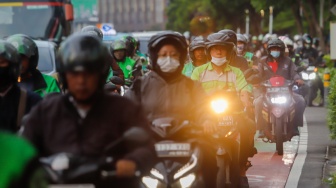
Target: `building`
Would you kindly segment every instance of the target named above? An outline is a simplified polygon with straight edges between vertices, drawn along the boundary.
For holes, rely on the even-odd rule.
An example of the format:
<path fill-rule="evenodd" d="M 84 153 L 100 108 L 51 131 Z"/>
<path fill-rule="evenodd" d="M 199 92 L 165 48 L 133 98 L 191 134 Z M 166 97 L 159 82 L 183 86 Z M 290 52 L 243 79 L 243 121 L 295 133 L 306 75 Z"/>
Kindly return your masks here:
<path fill-rule="evenodd" d="M 165 9 L 168 4 L 169 0 L 99 0 L 98 10 L 99 20 L 100 23 L 112 23 L 115 29 L 119 32 L 149 31 L 152 30 L 164 30 L 167 20 Z"/>

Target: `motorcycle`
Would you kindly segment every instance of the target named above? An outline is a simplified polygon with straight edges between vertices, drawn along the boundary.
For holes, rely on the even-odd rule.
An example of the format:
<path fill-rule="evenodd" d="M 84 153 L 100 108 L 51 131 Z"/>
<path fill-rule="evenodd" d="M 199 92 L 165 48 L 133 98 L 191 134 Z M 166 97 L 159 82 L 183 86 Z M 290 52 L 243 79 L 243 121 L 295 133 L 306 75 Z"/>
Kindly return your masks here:
<path fill-rule="evenodd" d="M 275 76 L 265 81 L 261 84 L 265 89 L 263 106 L 262 113 L 263 119 L 267 122 L 268 126 L 266 130 L 264 130 L 266 136 L 262 141 L 267 142 L 276 143 L 276 148 L 278 155 L 283 155 L 283 142 L 290 141 L 292 136 L 290 133 L 293 120 L 295 112 L 294 100 L 292 94 L 293 82 L 284 78 L 280 76 Z"/>
<path fill-rule="evenodd" d="M 318 74 L 318 68 L 314 66 L 308 66 L 305 70 L 301 72 L 301 76 L 304 81 L 305 81 L 305 86 L 306 84 L 307 88 L 303 95 L 305 99 L 308 106 L 312 106 L 313 99 L 314 100 L 317 96 L 317 92 L 319 88 L 319 82 L 322 82 L 321 79 Z"/>
<path fill-rule="evenodd" d="M 60 153 L 47 157 L 39 158 L 42 165 L 47 175 L 48 180 L 50 184 L 49 188 L 57 188 L 62 187 L 73 188 L 77 187 L 88 188 L 93 188 L 112 181 L 117 179 L 115 169 L 114 171 L 113 167 L 116 162 L 112 156 L 107 155 L 96 158 L 89 157 L 85 157 L 68 153 Z M 106 147 L 104 153 L 108 153 L 110 152 L 122 143 L 125 143 L 133 145 L 139 145 L 147 143 L 149 139 L 149 134 L 142 129 L 137 127 L 133 127 L 124 133 L 123 137 L 115 141 Z M 137 177 L 141 176 L 140 172 L 137 171 L 136 174 Z"/>
<path fill-rule="evenodd" d="M 239 187 L 240 177 L 239 173 L 241 168 L 239 164 L 239 160 L 241 156 L 240 149 L 240 133 L 238 129 L 240 118 L 240 113 L 244 111 L 244 108 L 236 92 L 219 91 L 211 96 L 211 110 L 216 114 L 218 125 L 216 134 L 212 135 L 211 141 L 215 147 L 216 151 L 216 156 L 218 169 L 217 176 L 217 187 Z"/>
<path fill-rule="evenodd" d="M 198 130 L 188 121 L 180 121 L 174 118 L 166 117 L 155 119 L 152 123 L 151 128 L 154 134 L 155 140 L 157 140 L 155 147 L 157 154 L 159 160 L 150 171 L 149 175 L 142 178 L 142 187 L 151 188 L 178 188 L 199 187 L 203 187 L 203 185 L 200 168 L 200 162 L 202 159 L 202 155 L 200 147 L 198 145 L 198 140 L 196 135 L 200 135 Z"/>

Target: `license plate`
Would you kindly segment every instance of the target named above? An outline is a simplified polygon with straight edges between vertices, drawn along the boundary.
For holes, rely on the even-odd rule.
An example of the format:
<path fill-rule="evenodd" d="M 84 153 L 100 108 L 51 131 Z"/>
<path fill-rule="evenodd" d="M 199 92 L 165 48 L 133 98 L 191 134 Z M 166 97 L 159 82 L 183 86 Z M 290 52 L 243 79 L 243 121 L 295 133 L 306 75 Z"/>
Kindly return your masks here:
<path fill-rule="evenodd" d="M 269 87 L 271 88 L 267 88 L 267 92 L 271 93 L 272 92 L 282 92 L 289 91 L 289 88 L 287 87 Z"/>
<path fill-rule="evenodd" d="M 183 157 L 190 156 L 191 151 L 191 147 L 190 143 L 158 143 L 154 145 L 158 156 L 161 157 Z"/>
<path fill-rule="evenodd" d="M 234 125 L 233 117 L 231 116 L 223 116 L 220 121 L 219 124 L 219 126 L 230 126 Z"/>
<path fill-rule="evenodd" d="M 62 184 L 58 185 L 49 185 L 48 188 L 94 188 L 96 187 L 92 184 Z"/>

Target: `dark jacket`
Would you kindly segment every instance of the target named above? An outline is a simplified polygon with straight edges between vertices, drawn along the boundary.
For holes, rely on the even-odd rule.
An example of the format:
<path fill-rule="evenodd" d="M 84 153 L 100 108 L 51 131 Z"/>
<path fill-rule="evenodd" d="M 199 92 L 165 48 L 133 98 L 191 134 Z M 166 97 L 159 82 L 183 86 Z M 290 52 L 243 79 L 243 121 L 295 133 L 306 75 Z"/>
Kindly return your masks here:
<path fill-rule="evenodd" d="M 149 121 L 152 121 L 157 118 L 168 117 L 173 117 L 182 120 L 188 120 L 201 123 L 210 116 L 205 113 L 208 106 L 207 102 L 207 97 L 203 89 L 200 84 L 182 75 L 175 77 L 175 79 L 168 82 L 158 75 L 156 72 L 152 71 L 148 75 L 136 80 L 130 90 L 128 90 L 125 96 L 140 104 L 142 107 L 144 113 Z"/>
<path fill-rule="evenodd" d="M 248 63 L 246 59 L 244 57 L 235 55 L 233 59 L 233 61 L 230 61 L 230 65 L 238 68 L 243 72 L 249 68 Z"/>
<path fill-rule="evenodd" d="M 274 75 L 279 75 L 284 77 L 285 79 L 290 80 L 296 80 L 300 79 L 300 77 L 298 73 L 296 71 L 296 67 L 295 65 L 289 57 L 283 56 L 280 57 L 277 62 L 278 62 L 278 68 L 275 74 L 271 68 L 268 64 L 268 62 L 273 62 L 273 58 L 269 57 L 270 56 L 266 56 L 262 58 L 261 58 L 260 62 L 258 65 L 259 77 L 260 75 L 261 81 L 264 81 L 268 79 Z"/>
<path fill-rule="evenodd" d="M 304 47 L 300 47 L 295 50 L 295 53 L 300 55 L 301 59 L 308 59 L 309 61 L 309 65 L 312 66 L 317 66 L 318 60 L 317 62 L 318 56 L 318 51 L 316 49 L 312 48 L 312 47 L 308 49 L 309 48 Z"/>
<path fill-rule="evenodd" d="M 20 99 L 20 95 L 21 91 L 19 87 L 16 84 L 12 86 L 12 87 L 4 97 L 0 97 L 0 129 L 15 133 L 19 128 L 17 124 L 17 118 Z M 27 91 L 25 114 L 29 113 L 32 107 L 38 103 L 41 99 L 41 97 L 33 92 Z"/>
<path fill-rule="evenodd" d="M 95 102 L 84 119 L 80 117 L 76 109 L 70 99 L 69 95 L 64 96 L 55 94 L 44 100 L 32 110 L 24 128 L 23 136 L 32 142 L 42 156 L 48 156 L 62 152 L 66 152 L 89 157 L 94 157 L 103 156 L 103 152 L 107 145 L 122 137 L 123 133 L 130 128 L 134 126 L 138 126 L 148 130 L 148 125 L 146 119 L 142 114 L 139 107 L 135 106 L 132 102 L 127 99 L 117 96 L 100 93 Z M 135 148 L 125 144 L 120 145 L 109 152 L 116 160 L 121 158 L 134 161 L 141 172 L 147 172 L 151 167 L 155 158 L 155 152 L 153 142 L 149 142 L 149 144 Z"/>

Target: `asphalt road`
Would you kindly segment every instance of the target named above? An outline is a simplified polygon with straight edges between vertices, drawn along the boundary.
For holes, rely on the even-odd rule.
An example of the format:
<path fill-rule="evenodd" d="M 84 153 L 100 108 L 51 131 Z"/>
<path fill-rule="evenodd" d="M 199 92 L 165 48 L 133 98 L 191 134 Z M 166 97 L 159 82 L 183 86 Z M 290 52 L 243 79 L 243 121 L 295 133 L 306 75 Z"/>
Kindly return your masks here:
<path fill-rule="evenodd" d="M 326 125 L 326 115 L 327 111 L 325 108 L 317 107 L 307 108 L 305 112 L 306 122 L 304 127 L 300 128 L 300 136 L 293 137 L 291 141 L 284 143 L 284 155 L 282 156 L 277 155 L 274 143 L 265 143 L 258 138 L 255 143 L 259 153 L 251 159 L 253 165 L 247 172 L 249 183 L 251 188 L 285 187 L 291 188 L 297 187 L 308 188 L 327 187 L 322 182 L 323 167 L 325 163 L 326 148 L 330 143 L 335 143 L 330 140 L 328 127 Z"/>

